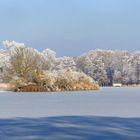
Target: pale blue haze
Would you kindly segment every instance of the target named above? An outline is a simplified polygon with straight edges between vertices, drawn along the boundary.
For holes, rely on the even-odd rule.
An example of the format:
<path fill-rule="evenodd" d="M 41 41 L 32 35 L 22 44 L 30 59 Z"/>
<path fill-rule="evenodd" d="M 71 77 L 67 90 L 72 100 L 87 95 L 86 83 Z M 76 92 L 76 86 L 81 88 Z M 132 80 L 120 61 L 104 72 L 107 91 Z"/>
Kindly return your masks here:
<path fill-rule="evenodd" d="M 2 41 L 7 39 L 8 40 L 14 40 L 19 42 L 23 42 L 27 45 L 35 48 L 41 51 L 46 48 L 50 48 L 57 52 L 58 56 L 67 55 L 74 56 L 90 50 L 98 48 L 101 49 L 120 49 L 133 51 L 140 50 L 140 0 L 0 0 L 0 45 L 2 49 Z"/>

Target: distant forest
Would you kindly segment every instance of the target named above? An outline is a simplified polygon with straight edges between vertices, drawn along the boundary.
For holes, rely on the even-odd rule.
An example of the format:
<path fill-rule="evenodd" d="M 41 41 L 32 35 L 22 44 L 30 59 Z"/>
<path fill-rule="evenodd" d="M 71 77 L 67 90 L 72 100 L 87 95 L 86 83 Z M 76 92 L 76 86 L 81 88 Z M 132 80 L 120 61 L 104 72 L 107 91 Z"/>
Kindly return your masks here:
<path fill-rule="evenodd" d="M 117 50 L 100 50 L 98 49 L 89 51 L 89 52 L 76 57 L 70 57 L 66 56 L 62 57 L 56 57 L 56 52 L 48 48 L 42 52 L 40 52 L 33 48 L 26 47 L 24 44 L 13 41 L 4 41 L 3 44 L 5 48 L 0 50 L 0 62 L 1 82 L 15 81 L 38 82 L 39 80 L 38 75 L 45 75 L 51 78 L 54 78 L 54 75 L 61 76 L 64 78 L 64 73 L 68 70 L 72 76 L 70 77 L 67 76 L 67 80 L 64 81 L 77 80 L 87 80 L 98 83 L 101 86 L 111 86 L 115 83 L 122 83 L 123 85 L 132 84 L 140 84 L 140 52 L 133 52 Z M 58 78 L 61 79 L 62 81 L 62 78 Z"/>

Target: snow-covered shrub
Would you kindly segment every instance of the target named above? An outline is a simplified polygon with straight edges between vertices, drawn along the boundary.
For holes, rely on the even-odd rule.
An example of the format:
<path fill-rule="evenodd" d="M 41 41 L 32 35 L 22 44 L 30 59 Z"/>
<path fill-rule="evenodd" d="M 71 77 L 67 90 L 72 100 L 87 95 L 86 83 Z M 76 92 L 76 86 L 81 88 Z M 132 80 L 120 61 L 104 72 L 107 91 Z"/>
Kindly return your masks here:
<path fill-rule="evenodd" d="M 18 43 L 14 42 L 10 42 L 6 41 L 4 44 L 9 47 L 10 47 L 9 52 L 10 57 L 9 62 L 10 63 L 8 72 L 10 78 L 10 76 L 12 77 L 13 75 L 16 76 L 23 78 L 30 82 L 32 82 L 33 75 L 31 75 L 35 72 L 33 71 L 39 71 L 37 72 L 41 71 L 41 60 L 40 53 L 36 50 L 32 48 L 25 47 L 25 45 Z"/>

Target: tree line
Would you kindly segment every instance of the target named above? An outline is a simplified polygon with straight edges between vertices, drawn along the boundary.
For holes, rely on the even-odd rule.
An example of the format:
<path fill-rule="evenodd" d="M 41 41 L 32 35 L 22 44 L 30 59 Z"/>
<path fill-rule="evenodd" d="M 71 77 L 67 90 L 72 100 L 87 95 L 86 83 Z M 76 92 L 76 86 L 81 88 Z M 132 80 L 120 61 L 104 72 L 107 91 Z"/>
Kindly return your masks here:
<path fill-rule="evenodd" d="M 26 47 L 24 44 L 13 41 L 4 41 L 2 45 L 6 48 L 0 51 L 0 65 L 4 72 L 2 76 L 3 81 L 7 81 L 16 82 L 16 80 L 18 84 L 23 83 L 31 82 L 36 83 L 43 84 L 47 86 L 50 84 L 50 88 L 54 86 L 53 84 L 59 83 L 62 87 L 67 83 L 75 84 L 79 82 L 97 83 L 101 86 L 111 86 L 115 83 L 122 83 L 123 85 L 132 84 L 140 84 L 140 52 L 134 52 L 115 50 L 98 50 L 100 49 L 92 50 L 79 56 L 73 57 L 63 56 L 65 57 L 57 57 L 55 52 L 52 50 L 47 48 L 43 52 L 39 52 L 39 51 L 33 48 Z"/>

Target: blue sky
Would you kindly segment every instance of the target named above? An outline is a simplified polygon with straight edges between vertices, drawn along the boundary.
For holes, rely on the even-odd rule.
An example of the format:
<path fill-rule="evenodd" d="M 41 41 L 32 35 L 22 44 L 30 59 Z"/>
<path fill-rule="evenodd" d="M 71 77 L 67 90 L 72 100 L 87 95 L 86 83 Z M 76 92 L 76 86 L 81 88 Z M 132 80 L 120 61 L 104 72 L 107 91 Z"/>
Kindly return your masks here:
<path fill-rule="evenodd" d="M 14 40 L 18 42 L 22 42 L 31 47 L 33 47 L 41 51 L 46 48 L 50 48 L 57 52 L 59 56 L 65 55 L 74 56 L 90 50 L 98 48 L 101 49 L 120 49 L 133 51 L 140 50 L 140 0 L 0 0 L 0 37 L 1 49 L 2 47 L 2 40 Z"/>

